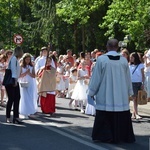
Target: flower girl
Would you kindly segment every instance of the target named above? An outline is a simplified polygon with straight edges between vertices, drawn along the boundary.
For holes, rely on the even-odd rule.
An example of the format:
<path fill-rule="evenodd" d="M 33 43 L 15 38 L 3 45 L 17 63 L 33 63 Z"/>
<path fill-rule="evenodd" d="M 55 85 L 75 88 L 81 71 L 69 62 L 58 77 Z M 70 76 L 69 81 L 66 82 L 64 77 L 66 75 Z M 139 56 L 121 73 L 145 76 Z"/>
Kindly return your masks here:
<path fill-rule="evenodd" d="M 0 84 L 1 98 L 0 105 L 2 106 L 6 106 L 4 104 L 4 100 L 5 88 L 2 84 L 5 72 L 6 66 L 6 56 L 2 54 L 0 56 Z"/>
<path fill-rule="evenodd" d="M 68 91 L 66 97 L 67 98 L 71 98 L 73 91 L 77 81 L 77 69 L 72 67 L 70 70 L 71 74 L 70 72 L 69 82 L 69 86 Z M 73 100 L 72 98 L 69 103 L 69 107 L 72 108 L 72 104 Z M 75 105 L 76 107 L 76 104 Z"/>
<path fill-rule="evenodd" d="M 78 79 L 77 84 L 76 83 L 75 87 L 73 91 L 73 95 L 72 93 L 71 99 L 73 99 L 77 101 L 78 101 L 78 102 L 80 106 L 81 113 L 84 113 L 83 104 L 86 104 L 87 102 L 87 92 L 86 94 L 88 87 L 88 83 L 89 77 L 88 72 L 85 68 L 86 63 L 85 63 L 84 59 L 82 62 L 81 60 L 81 69 L 78 69 L 77 75 Z"/>
<path fill-rule="evenodd" d="M 22 116 L 23 114 L 26 119 L 29 115 L 30 115 L 34 114 L 37 110 L 37 98 L 38 100 L 37 88 L 36 84 L 34 68 L 31 61 L 31 55 L 29 53 L 25 53 L 22 58 L 21 67 L 21 74 L 19 79 L 20 89 L 21 98 L 20 101 L 19 111 Z M 22 83 L 25 83 L 23 82 L 29 83 L 26 86 L 25 88 Z"/>

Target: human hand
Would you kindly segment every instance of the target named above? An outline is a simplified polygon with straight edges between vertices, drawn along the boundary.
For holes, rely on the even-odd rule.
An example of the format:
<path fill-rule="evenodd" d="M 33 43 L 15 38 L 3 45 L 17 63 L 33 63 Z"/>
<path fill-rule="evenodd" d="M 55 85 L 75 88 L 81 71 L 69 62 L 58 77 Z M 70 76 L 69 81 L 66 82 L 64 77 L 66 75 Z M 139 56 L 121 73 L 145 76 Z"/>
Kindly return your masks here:
<path fill-rule="evenodd" d="M 6 69 L 6 66 L 1 67 L 4 69 Z"/>
<path fill-rule="evenodd" d="M 16 83 L 12 86 L 16 87 L 17 85 L 17 79 L 14 78 L 15 82 Z"/>
<path fill-rule="evenodd" d="M 144 85 L 142 83 L 141 88 L 141 90 L 144 90 Z"/>
<path fill-rule="evenodd" d="M 91 96 L 92 99 L 95 100 L 94 96 Z"/>
<path fill-rule="evenodd" d="M 26 73 L 27 72 L 28 75 L 30 73 L 30 69 L 27 69 Z"/>
<path fill-rule="evenodd" d="M 90 77 L 87 75 L 85 75 L 84 78 L 87 79 Z"/>
<path fill-rule="evenodd" d="M 44 66 L 39 69 L 41 70 L 45 70 L 47 68 Z"/>

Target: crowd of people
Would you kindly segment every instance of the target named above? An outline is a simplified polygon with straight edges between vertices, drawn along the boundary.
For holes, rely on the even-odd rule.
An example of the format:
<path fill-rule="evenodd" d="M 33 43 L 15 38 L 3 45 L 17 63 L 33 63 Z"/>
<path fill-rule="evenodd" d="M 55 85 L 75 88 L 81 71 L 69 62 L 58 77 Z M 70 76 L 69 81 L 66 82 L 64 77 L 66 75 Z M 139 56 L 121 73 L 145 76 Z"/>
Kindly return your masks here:
<path fill-rule="evenodd" d="M 6 123 L 22 123 L 19 117 L 19 114 L 27 118 L 31 115 L 34 115 L 37 111 L 38 105 L 40 105 L 42 112 L 47 114 L 54 115 L 55 111 L 56 98 L 65 98 L 69 99 L 68 108 L 78 110 L 82 113 L 95 116 L 94 128 L 92 136 L 93 140 L 98 140 L 106 142 L 112 142 L 110 141 L 118 142 L 121 138 L 127 142 L 134 142 L 135 140 L 132 127 L 131 119 L 142 119 L 138 112 L 138 105 L 137 100 L 138 90 L 145 89 L 148 96 L 148 101 L 150 101 L 150 50 L 145 51 L 144 54 L 136 52 L 130 53 L 125 47 L 118 52 L 118 41 L 114 39 L 108 41 L 107 46 L 107 53 L 96 49 L 91 52 L 80 52 L 78 58 L 77 54 L 73 54 L 71 49 L 68 49 L 64 55 L 58 55 L 56 51 L 48 51 L 47 47 L 42 47 L 39 56 L 33 60 L 31 54 L 27 53 L 23 53 L 21 47 L 17 47 L 13 50 L 0 50 L 0 81 L 1 97 L 0 106 L 5 106 L 4 97 L 5 95 L 7 97 L 6 108 Z M 12 71 L 12 76 L 15 80 L 15 85 L 11 86 L 3 86 L 3 79 L 5 74 L 5 70 L 8 66 Z M 132 117 L 130 114 L 128 98 L 132 95 L 133 103 L 133 110 Z M 13 105 L 13 119 L 12 121 L 10 113 Z M 122 124 L 126 120 L 128 127 Z M 119 123 L 121 128 L 117 129 L 117 128 Z M 118 134 L 122 130 L 124 130 L 122 134 Z M 123 129 L 126 127 L 128 131 Z"/>

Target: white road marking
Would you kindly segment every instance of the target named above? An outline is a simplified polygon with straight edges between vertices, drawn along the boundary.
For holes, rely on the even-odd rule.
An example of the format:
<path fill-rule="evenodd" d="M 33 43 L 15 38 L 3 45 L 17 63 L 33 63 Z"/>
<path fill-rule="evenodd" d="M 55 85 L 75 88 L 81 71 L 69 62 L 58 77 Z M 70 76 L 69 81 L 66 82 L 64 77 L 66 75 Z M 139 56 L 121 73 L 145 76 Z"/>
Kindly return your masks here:
<path fill-rule="evenodd" d="M 30 120 L 27 121 L 30 122 L 34 124 L 38 124 L 39 126 L 39 123 L 42 127 L 57 133 L 64 136 L 74 140 L 80 143 L 91 147 L 97 150 L 109 150 L 105 148 L 104 148 L 93 143 L 88 142 L 84 140 L 82 140 L 82 139 L 75 136 L 69 134 L 65 132 L 55 128 L 51 126 L 48 126 L 53 124 L 51 123 L 43 123 L 37 120 L 36 121 Z M 73 133 L 80 136 L 80 135 L 72 131 L 71 132 Z M 68 130 L 69 132 L 71 131 L 69 130 Z M 54 127 L 54 122 L 53 125 Z M 85 137 L 87 138 L 86 135 Z"/>

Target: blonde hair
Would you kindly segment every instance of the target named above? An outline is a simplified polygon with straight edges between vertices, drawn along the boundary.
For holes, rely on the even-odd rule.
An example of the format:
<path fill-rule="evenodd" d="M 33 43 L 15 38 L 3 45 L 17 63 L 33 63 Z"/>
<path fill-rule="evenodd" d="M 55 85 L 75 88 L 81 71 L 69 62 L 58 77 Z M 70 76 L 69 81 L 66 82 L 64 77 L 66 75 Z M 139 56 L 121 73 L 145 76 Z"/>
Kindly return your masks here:
<path fill-rule="evenodd" d="M 121 50 L 122 55 L 123 53 L 127 55 L 127 59 L 129 63 L 130 52 L 129 54 L 129 51 L 125 48 Z"/>

